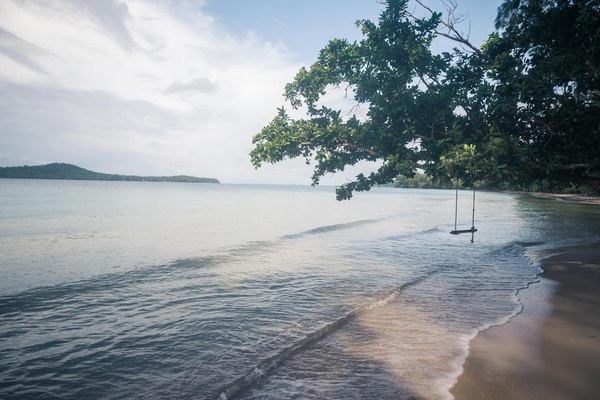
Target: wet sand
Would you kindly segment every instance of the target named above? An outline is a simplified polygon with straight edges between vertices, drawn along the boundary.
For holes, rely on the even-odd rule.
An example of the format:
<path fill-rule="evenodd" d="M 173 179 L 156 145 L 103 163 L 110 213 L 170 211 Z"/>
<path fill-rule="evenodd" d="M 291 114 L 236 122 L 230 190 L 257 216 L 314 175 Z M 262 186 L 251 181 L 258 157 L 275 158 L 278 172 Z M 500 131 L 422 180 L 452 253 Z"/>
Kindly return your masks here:
<path fill-rule="evenodd" d="M 540 282 L 521 292 L 520 297 L 524 307 L 523 312 L 504 325 L 492 327 L 479 335 L 470 342 L 470 354 L 464 365 L 464 371 L 451 391 L 456 399 L 600 399 L 600 244 L 560 249 L 560 253 L 545 259 L 541 265 L 545 272 Z"/>
<path fill-rule="evenodd" d="M 524 193 L 535 197 L 542 198 L 553 199 L 561 201 L 579 203 L 583 204 L 600 205 L 600 196 L 590 196 L 574 194 L 547 193 L 540 192 L 516 192 L 520 194 Z"/>

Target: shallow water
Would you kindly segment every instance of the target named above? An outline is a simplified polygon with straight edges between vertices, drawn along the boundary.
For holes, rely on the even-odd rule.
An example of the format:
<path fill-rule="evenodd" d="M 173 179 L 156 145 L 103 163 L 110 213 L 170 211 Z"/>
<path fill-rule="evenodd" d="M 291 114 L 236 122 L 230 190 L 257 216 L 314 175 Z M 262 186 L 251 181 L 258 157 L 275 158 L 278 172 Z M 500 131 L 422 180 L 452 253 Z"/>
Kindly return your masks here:
<path fill-rule="evenodd" d="M 362 399 L 423 397 L 445 399 L 465 357 L 469 338 L 484 327 L 501 322 L 520 309 L 515 292 L 537 279 L 538 269 L 522 254 L 528 246 L 551 246 L 597 239 L 600 219 L 597 207 L 491 193 L 478 193 L 475 243 L 470 245 L 468 236 L 449 236 L 455 212 L 452 191 L 379 189 L 343 203 L 335 202 L 333 189 L 286 186 L 204 185 L 168 183 L 0 180 L 0 398 L 234 398 L 257 399 L 306 398 Z M 459 216 L 463 226 L 470 226 L 470 192 L 461 193 Z"/>

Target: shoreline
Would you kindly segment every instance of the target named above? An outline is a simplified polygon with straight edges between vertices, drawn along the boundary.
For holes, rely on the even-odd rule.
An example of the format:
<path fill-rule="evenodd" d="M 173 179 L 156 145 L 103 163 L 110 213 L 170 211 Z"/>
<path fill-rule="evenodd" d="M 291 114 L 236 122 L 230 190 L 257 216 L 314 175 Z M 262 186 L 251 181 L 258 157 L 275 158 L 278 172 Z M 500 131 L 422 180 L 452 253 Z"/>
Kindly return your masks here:
<path fill-rule="evenodd" d="M 595 244 L 561 248 L 552 251 L 539 262 L 543 271 L 538 282 L 532 284 L 529 289 L 518 293 L 524 309 L 505 324 L 493 326 L 479 333 L 469 344 L 469 354 L 463 366 L 463 371 L 450 392 L 457 399 L 596 399 L 600 393 L 600 333 L 600 243 Z"/>

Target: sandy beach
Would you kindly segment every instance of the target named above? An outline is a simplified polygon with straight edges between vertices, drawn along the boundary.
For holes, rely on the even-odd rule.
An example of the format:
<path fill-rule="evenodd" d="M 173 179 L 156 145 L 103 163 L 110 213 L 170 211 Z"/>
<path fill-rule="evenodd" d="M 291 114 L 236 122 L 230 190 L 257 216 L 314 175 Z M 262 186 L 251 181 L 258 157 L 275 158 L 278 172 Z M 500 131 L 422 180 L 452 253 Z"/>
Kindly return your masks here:
<path fill-rule="evenodd" d="M 533 285 L 519 295 L 524 307 L 523 312 L 504 325 L 491 327 L 470 342 L 470 354 L 465 363 L 464 370 L 452 392 L 456 399 L 598 399 L 600 394 L 600 312 L 600 244 L 559 249 L 540 263 L 544 271 L 540 282 Z"/>

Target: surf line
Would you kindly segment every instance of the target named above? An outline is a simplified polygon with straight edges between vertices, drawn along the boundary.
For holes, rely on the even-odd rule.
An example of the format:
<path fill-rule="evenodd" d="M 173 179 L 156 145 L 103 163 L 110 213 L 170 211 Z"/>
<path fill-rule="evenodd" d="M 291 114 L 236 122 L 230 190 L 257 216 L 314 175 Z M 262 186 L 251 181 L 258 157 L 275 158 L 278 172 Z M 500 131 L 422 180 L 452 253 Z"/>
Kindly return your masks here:
<path fill-rule="evenodd" d="M 331 225 L 327 225 L 321 226 L 304 231 L 296 233 L 288 234 L 281 237 L 281 239 L 287 240 L 294 239 L 302 238 L 306 236 L 314 235 L 324 233 L 354 228 L 360 226 L 374 223 L 379 222 L 383 220 L 383 218 L 379 218 L 375 219 L 366 219 Z"/>
<path fill-rule="evenodd" d="M 358 307 L 350 311 L 346 314 L 338 319 L 310 333 L 302 339 L 283 349 L 271 356 L 260 361 L 252 370 L 230 382 L 217 392 L 219 393 L 216 399 L 221 400 L 231 400 L 240 395 L 250 388 L 260 383 L 273 371 L 286 360 L 298 353 L 308 346 L 320 340 L 339 329 L 351 320 L 364 313 L 375 308 L 388 304 L 399 296 L 403 290 L 420 283 L 435 274 L 447 268 L 442 267 L 424 274 L 411 281 L 401 285 L 388 292 L 371 302 Z"/>

